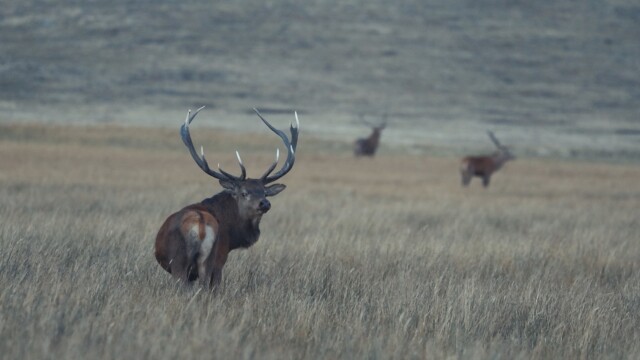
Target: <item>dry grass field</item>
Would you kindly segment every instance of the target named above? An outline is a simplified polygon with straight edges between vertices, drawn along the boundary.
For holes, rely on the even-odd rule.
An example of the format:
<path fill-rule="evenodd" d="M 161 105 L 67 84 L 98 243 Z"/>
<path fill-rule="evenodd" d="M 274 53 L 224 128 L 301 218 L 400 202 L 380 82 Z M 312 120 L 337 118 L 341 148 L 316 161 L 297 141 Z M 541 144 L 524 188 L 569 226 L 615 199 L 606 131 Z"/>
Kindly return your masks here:
<path fill-rule="evenodd" d="M 640 51 L 640 6 L 637 0 L 571 1 L 376 0 L 268 1 L 96 1 L 24 0 L 3 3 L 0 20 L 0 359 L 231 359 L 548 358 L 640 358 Z M 176 119 L 183 119 L 186 108 L 207 105 L 207 122 L 194 133 L 194 142 L 204 145 L 210 163 L 236 170 L 234 150 L 239 149 L 253 177 L 270 165 L 278 139 L 249 114 L 255 105 L 280 128 L 293 108 L 301 114 L 302 132 L 296 168 L 282 180 L 289 188 L 273 200 L 273 209 L 263 218 L 261 239 L 251 250 L 231 252 L 222 289 L 217 294 L 176 283 L 153 259 L 155 233 L 168 214 L 220 191 L 219 185 L 197 168 L 179 139 Z M 457 159 L 463 154 L 493 149 L 484 131 L 491 130 L 520 157 L 496 175 L 486 191 L 475 178 L 470 188 L 460 188 Z M 358 120 L 361 115 L 375 122 L 387 113 L 390 120 L 378 158 L 353 159 L 349 141 L 369 131 Z"/>
<path fill-rule="evenodd" d="M 0 358 L 6 359 L 200 359 L 223 358 L 295 359 L 306 358 L 501 358 L 640 358 L 640 220 L 640 168 L 634 165 L 519 159 L 494 176 L 492 187 L 485 191 L 475 179 L 467 190 L 459 186 L 456 157 L 423 157 L 389 151 L 374 159 L 352 159 L 348 144 L 314 140 L 304 134 L 304 123 L 296 167 L 283 181 L 289 188 L 273 200 L 273 209 L 262 221 L 262 239 L 250 250 L 233 252 L 226 266 L 223 290 L 216 294 L 177 284 L 156 264 L 152 249 L 156 232 L 167 214 L 219 191 L 219 186 L 196 167 L 181 143 L 176 130 L 107 126 L 98 127 L 4 126 L 0 127 Z M 277 140 L 266 132 L 256 134 L 222 133 L 198 128 L 193 141 L 204 145 L 210 160 L 234 170 L 233 150 L 238 148 L 254 177 L 270 163 Z"/>

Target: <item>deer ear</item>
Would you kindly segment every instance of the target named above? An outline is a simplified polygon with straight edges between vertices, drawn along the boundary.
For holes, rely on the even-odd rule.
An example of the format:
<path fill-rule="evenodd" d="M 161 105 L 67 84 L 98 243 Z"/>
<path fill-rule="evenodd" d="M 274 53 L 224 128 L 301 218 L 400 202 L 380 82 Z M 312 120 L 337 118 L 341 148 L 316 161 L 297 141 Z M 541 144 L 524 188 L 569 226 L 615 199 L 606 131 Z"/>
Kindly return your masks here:
<path fill-rule="evenodd" d="M 280 184 L 274 184 L 267 187 L 265 187 L 265 196 L 274 196 L 278 194 L 286 188 L 286 185 Z"/>
<path fill-rule="evenodd" d="M 228 190 L 233 191 L 236 189 L 236 185 L 234 182 L 227 180 L 219 180 L 220 185 L 225 189 Z"/>

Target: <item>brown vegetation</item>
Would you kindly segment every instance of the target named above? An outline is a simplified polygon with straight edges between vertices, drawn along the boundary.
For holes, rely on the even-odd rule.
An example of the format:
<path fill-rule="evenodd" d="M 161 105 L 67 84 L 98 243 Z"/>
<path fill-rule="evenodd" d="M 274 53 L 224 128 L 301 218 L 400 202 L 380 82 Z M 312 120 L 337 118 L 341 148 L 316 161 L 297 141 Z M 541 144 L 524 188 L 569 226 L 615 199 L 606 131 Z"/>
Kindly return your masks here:
<path fill-rule="evenodd" d="M 192 164 L 176 130 L 100 128 L 11 127 L 0 127 L 0 352 L 4 359 L 41 358 L 276 358 L 558 358 L 637 358 L 640 354 L 640 252 L 638 210 L 640 206 L 640 169 L 636 166 L 520 159 L 509 166 L 491 189 L 460 189 L 456 159 L 389 154 L 364 163 L 353 158 L 348 149 L 305 138 L 301 140 L 295 169 L 284 179 L 289 188 L 275 199 L 258 243 L 247 251 L 234 252 L 225 270 L 229 273 L 219 294 L 179 285 L 156 264 L 153 255 L 153 238 L 164 217 L 180 205 L 196 201 L 221 189 Z M 196 140 L 228 168 L 236 162 L 229 147 L 239 147 L 248 169 L 263 169 L 272 162 L 273 137 L 199 132 Z"/>

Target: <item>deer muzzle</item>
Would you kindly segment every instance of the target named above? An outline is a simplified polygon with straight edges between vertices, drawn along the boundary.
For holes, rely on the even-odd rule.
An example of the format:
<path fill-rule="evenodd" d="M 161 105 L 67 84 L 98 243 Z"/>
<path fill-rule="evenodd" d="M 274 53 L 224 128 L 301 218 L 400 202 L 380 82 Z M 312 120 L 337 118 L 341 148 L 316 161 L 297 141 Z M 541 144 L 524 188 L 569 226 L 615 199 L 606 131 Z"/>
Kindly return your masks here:
<path fill-rule="evenodd" d="M 260 212 L 265 213 L 271 208 L 271 204 L 270 203 L 267 199 L 264 199 L 260 201 L 258 208 Z"/>

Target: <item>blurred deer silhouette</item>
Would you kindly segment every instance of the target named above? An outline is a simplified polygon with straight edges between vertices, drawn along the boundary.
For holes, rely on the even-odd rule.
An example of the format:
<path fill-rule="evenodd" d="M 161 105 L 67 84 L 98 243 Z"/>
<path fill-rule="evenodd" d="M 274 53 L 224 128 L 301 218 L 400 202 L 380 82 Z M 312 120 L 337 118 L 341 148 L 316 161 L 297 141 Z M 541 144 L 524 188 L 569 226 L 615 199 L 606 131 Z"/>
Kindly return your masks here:
<path fill-rule="evenodd" d="M 375 154 L 378 148 L 382 131 L 384 130 L 387 124 L 387 115 L 385 114 L 383 121 L 379 124 L 374 124 L 366 121 L 362 115 L 360 117 L 360 122 L 368 126 L 372 129 L 372 133 L 366 138 L 361 138 L 357 139 L 354 143 L 354 154 L 356 157 L 367 156 L 371 157 L 375 156 Z"/>
<path fill-rule="evenodd" d="M 460 168 L 462 185 L 467 187 L 474 176 L 482 178 L 482 183 L 485 188 L 489 186 L 491 176 L 502 167 L 507 161 L 514 160 L 515 156 L 510 152 L 509 148 L 501 144 L 496 137 L 491 131 L 487 131 L 488 135 L 498 150 L 491 155 L 477 156 L 468 156 L 462 159 Z"/>

